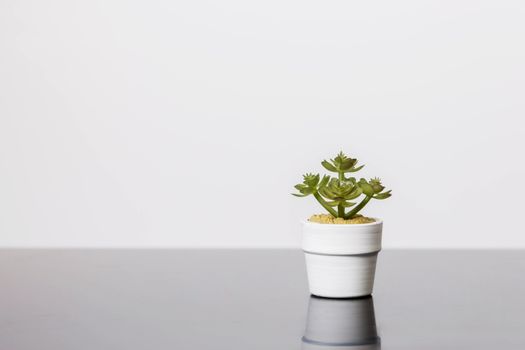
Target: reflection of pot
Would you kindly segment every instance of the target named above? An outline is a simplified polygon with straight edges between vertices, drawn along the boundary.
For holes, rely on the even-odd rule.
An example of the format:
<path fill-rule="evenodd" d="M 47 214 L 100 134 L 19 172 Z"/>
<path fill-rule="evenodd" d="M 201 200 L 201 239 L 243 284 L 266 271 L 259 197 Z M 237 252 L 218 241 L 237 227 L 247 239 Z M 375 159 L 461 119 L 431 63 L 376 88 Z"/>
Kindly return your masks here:
<path fill-rule="evenodd" d="M 327 299 L 314 296 L 310 297 L 306 327 L 303 339 L 303 350 L 312 350 L 333 349 L 337 346 L 337 350 L 380 350 L 380 339 L 377 333 L 374 310 L 373 301 L 372 297 L 368 297 L 355 299 Z"/>

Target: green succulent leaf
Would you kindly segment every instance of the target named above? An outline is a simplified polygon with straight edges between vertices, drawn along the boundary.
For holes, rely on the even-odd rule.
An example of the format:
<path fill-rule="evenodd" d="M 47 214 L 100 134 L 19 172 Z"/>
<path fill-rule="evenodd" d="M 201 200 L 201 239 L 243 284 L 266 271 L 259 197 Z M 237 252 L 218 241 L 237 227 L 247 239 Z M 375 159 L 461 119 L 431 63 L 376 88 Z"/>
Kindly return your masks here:
<path fill-rule="evenodd" d="M 290 193 L 294 196 L 299 197 L 305 197 L 309 195 L 310 194 L 302 194 Z"/>
<path fill-rule="evenodd" d="M 372 187 L 374 191 L 375 194 L 379 193 L 384 190 L 385 187 L 381 184 L 381 180 L 378 178 L 374 178 L 370 179 L 369 183 Z"/>
<path fill-rule="evenodd" d="M 350 200 L 354 199 L 358 197 L 363 193 L 361 188 L 357 186 L 353 187 L 355 188 L 348 194 L 344 196 L 345 200 Z"/>
<path fill-rule="evenodd" d="M 304 180 L 303 182 L 310 187 L 316 187 L 319 182 L 320 178 L 319 174 L 312 174 L 308 173 L 303 176 Z"/>
<path fill-rule="evenodd" d="M 350 171 L 350 169 L 352 169 L 357 162 L 357 159 L 347 158 L 345 159 L 343 159 L 340 164 L 340 170 L 345 171 Z"/>
<path fill-rule="evenodd" d="M 331 178 L 329 175 L 324 175 L 318 186 L 320 189 L 325 187 L 327 185 Z"/>
<path fill-rule="evenodd" d="M 323 160 L 321 164 L 322 164 L 323 167 L 329 171 L 334 172 L 338 172 L 338 170 L 334 165 L 329 162 L 325 160 Z"/>
<path fill-rule="evenodd" d="M 388 191 L 374 195 L 373 198 L 376 199 L 381 200 L 386 199 L 390 197 L 391 197 L 391 190 Z"/>
<path fill-rule="evenodd" d="M 350 178 L 345 178 L 345 181 L 349 182 L 355 185 L 356 183 L 356 178 L 354 177 L 348 177 Z"/>
<path fill-rule="evenodd" d="M 364 179 L 360 179 L 359 183 L 358 184 L 364 194 L 368 196 L 373 196 L 375 192 L 374 191 L 373 187 Z"/>
<path fill-rule="evenodd" d="M 304 190 L 308 188 L 309 187 L 303 184 L 298 184 L 293 187 L 295 188 L 299 191 L 300 191 Z"/>
<path fill-rule="evenodd" d="M 334 159 L 334 163 L 341 164 L 344 160 L 348 158 L 341 150 L 336 156 Z"/>
<path fill-rule="evenodd" d="M 320 188 L 319 192 L 322 196 L 328 199 L 330 199 L 334 200 L 337 198 L 337 194 L 332 192 L 328 187 L 325 187 L 321 189 Z"/>
<path fill-rule="evenodd" d="M 362 166 L 355 167 L 355 166 L 348 170 L 346 171 L 349 172 L 356 172 L 362 169 L 365 165 L 360 165 Z"/>

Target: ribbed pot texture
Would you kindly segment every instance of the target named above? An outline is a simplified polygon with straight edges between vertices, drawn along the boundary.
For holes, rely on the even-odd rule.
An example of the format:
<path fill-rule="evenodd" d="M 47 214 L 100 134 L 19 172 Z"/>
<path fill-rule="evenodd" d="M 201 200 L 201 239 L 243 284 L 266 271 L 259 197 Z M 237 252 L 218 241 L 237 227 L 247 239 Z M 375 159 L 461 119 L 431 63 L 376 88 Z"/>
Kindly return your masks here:
<path fill-rule="evenodd" d="M 305 257 L 310 291 L 312 295 L 330 298 L 349 298 L 370 295 L 373 289 L 377 257 L 381 249 L 382 229 L 382 221 L 376 219 L 376 222 L 367 224 L 321 224 L 309 222 L 303 222 L 303 249 Z"/>

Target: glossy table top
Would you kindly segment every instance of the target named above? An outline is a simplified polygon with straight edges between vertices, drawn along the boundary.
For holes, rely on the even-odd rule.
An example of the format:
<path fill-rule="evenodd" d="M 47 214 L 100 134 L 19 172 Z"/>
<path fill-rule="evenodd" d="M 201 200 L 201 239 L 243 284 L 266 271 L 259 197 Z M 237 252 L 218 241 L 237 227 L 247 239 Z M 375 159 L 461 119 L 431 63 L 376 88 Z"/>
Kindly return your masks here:
<path fill-rule="evenodd" d="M 319 349 L 347 350 L 378 349 L 525 349 L 525 251 L 384 251 L 380 253 L 373 298 L 334 300 L 309 297 L 303 258 L 301 251 L 283 250 L 0 250 L 0 349 L 13 350 L 134 349 Z"/>

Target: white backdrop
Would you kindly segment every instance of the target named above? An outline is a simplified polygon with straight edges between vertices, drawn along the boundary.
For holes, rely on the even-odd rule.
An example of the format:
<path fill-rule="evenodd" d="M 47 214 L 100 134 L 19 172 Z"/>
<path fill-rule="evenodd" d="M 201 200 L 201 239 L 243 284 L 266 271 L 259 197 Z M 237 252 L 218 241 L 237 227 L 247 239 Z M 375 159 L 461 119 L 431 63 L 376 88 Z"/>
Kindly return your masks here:
<path fill-rule="evenodd" d="M 0 246 L 172 246 L 297 247 L 300 241 L 299 221 L 320 209 L 311 198 L 299 199 L 289 195 L 304 171 L 321 171 L 319 161 L 343 149 L 367 164 L 362 175 L 380 177 L 393 192 L 392 199 L 370 203 L 364 213 L 385 218 L 384 247 L 525 247 L 525 231 L 518 221 L 524 208 L 525 90 L 525 5 L 524 1 L 411 0 L 389 1 L 189 1 L 155 0 L 151 1 L 3 0 L 0 4 Z"/>

